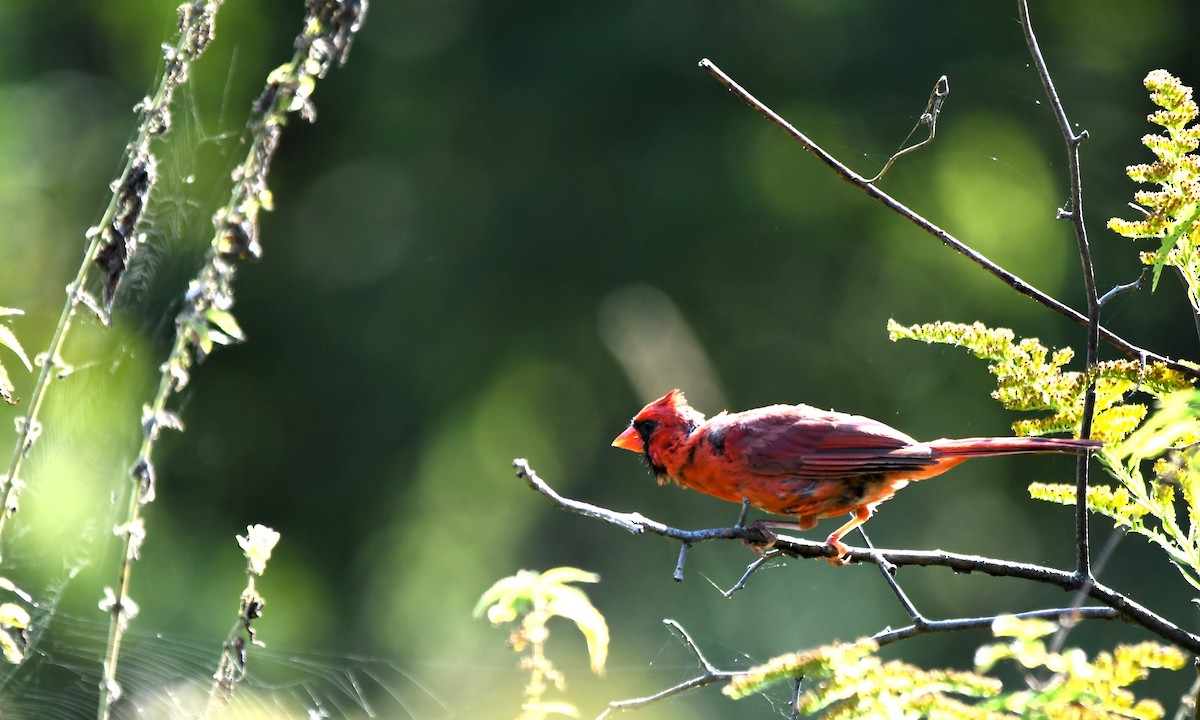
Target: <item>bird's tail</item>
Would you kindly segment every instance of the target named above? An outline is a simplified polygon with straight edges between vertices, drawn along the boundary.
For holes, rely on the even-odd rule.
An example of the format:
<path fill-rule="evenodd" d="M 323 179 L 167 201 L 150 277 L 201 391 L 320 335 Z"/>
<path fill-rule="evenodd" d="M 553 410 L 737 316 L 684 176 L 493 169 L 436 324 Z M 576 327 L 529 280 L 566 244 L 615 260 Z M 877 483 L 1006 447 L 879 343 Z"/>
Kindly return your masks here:
<path fill-rule="evenodd" d="M 938 439 L 924 444 L 941 456 L 966 458 L 1029 453 L 1049 453 L 1082 454 L 1101 447 L 1105 444 L 1101 441 L 1064 438 L 1026 437 L 997 437 L 995 438 Z"/>

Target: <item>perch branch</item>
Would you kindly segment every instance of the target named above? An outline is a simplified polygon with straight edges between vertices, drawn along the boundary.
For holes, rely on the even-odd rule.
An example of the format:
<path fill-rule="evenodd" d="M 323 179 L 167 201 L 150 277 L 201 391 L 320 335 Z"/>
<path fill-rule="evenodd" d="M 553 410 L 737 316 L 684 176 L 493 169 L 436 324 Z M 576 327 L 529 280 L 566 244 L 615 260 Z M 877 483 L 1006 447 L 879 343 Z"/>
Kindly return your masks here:
<path fill-rule="evenodd" d="M 880 559 L 895 566 L 922 566 L 947 568 L 957 573 L 977 572 L 997 577 L 1009 577 L 1055 586 L 1067 591 L 1080 593 L 1114 610 L 1121 619 L 1143 628 L 1185 651 L 1200 654 L 1200 637 L 1167 620 L 1123 594 L 1091 578 L 1080 578 L 1078 574 L 1035 564 L 1015 562 L 981 556 L 938 551 L 895 550 L 849 547 L 845 559 L 853 563 L 878 563 Z M 598 506 L 562 497 L 539 477 L 526 460 L 517 458 L 513 463 L 518 475 L 557 507 L 616 525 L 635 534 L 648 532 L 679 541 L 695 544 L 707 541 L 736 539 L 755 545 L 764 545 L 769 541 L 752 526 L 690 530 L 677 529 L 637 513 L 621 513 Z M 783 535 L 776 535 L 771 550 L 795 558 L 831 558 L 837 552 L 826 544 Z"/>
<path fill-rule="evenodd" d="M 756 98 L 726 74 L 710 60 L 705 58 L 698 65 L 754 109 L 802 145 L 804 149 L 816 156 L 843 179 L 995 276 L 1018 292 L 1042 304 L 1075 323 L 1087 328 L 1089 321 L 1088 317 L 1043 292 L 997 264 L 869 182 L 824 150 L 781 116 Z M 1200 369 L 1195 367 L 1140 348 L 1101 326 L 1100 333 L 1104 340 L 1130 358 L 1158 362 L 1191 378 L 1200 380 Z"/>

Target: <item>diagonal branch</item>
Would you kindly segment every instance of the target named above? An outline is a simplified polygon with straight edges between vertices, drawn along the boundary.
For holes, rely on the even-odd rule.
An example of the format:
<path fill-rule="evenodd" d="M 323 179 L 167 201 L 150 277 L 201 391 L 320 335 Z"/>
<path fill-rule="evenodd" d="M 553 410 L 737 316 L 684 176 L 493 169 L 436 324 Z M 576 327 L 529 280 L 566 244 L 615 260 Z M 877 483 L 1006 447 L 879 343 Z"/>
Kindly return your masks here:
<path fill-rule="evenodd" d="M 885 560 L 882 555 L 874 554 L 873 559 L 878 567 L 884 579 L 913 622 L 913 628 L 919 628 L 924 626 L 929 622 L 927 620 L 900 586 L 896 578 L 896 567 Z M 875 550 L 875 547 L 861 525 L 856 529 L 869 550 Z"/>
<path fill-rule="evenodd" d="M 983 255 L 866 180 L 819 146 L 777 113 L 756 98 L 726 74 L 710 60 L 704 58 L 698 65 L 732 92 L 799 143 L 808 151 L 817 157 L 843 179 L 995 276 L 1018 292 L 1053 310 L 1064 317 L 1086 328 L 1090 322 L 1088 317 L 1036 288 Z M 1143 349 L 1129 342 L 1107 329 L 1099 327 L 1100 336 L 1111 345 L 1130 358 L 1160 363 L 1189 377 L 1200 380 L 1200 368 Z"/>

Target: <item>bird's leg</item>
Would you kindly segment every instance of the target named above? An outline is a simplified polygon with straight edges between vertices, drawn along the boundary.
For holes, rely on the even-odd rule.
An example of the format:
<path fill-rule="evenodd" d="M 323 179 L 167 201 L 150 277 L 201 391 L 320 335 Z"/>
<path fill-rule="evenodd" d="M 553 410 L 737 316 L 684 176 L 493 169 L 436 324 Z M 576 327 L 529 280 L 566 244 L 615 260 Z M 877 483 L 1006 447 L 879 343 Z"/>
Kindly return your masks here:
<path fill-rule="evenodd" d="M 872 516 L 873 508 L 869 506 L 863 506 L 856 509 L 853 514 L 853 518 L 841 527 L 836 530 L 827 538 L 826 543 L 837 551 L 837 555 L 829 558 L 830 565 L 838 566 L 844 565 L 849 562 L 845 557 L 848 552 L 847 546 L 840 540 L 849 532 L 865 523 Z"/>
<path fill-rule="evenodd" d="M 760 560 L 766 560 L 766 553 L 772 549 L 777 540 L 777 535 L 769 528 L 773 526 L 767 519 L 761 519 L 747 525 L 746 520 L 750 505 L 749 498 L 743 498 L 739 515 L 734 529 L 748 529 L 756 531 L 765 537 L 765 544 L 754 543 L 747 539 L 742 540 L 744 544 L 753 547 L 756 553 L 760 556 Z"/>

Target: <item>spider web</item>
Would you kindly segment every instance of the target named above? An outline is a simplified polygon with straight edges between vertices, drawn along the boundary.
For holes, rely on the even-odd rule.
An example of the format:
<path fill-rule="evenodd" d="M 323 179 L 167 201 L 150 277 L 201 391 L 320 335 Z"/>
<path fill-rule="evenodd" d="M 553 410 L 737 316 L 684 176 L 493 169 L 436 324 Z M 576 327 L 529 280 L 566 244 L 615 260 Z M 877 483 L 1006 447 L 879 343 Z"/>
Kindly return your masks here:
<path fill-rule="evenodd" d="M 117 679 L 123 689 L 111 716 L 120 720 L 139 718 L 251 717 L 288 718 L 412 718 L 416 720 L 432 720 L 451 716 L 446 706 L 422 681 L 396 662 L 364 656 L 290 652 L 256 646 L 231 699 L 209 701 L 211 678 L 219 653 L 208 643 L 131 630 L 125 636 Z M 44 619 L 46 632 L 30 646 L 27 661 L 0 679 L 0 704 L 5 718 L 63 720 L 96 715 L 108 624 L 57 612 Z"/>

